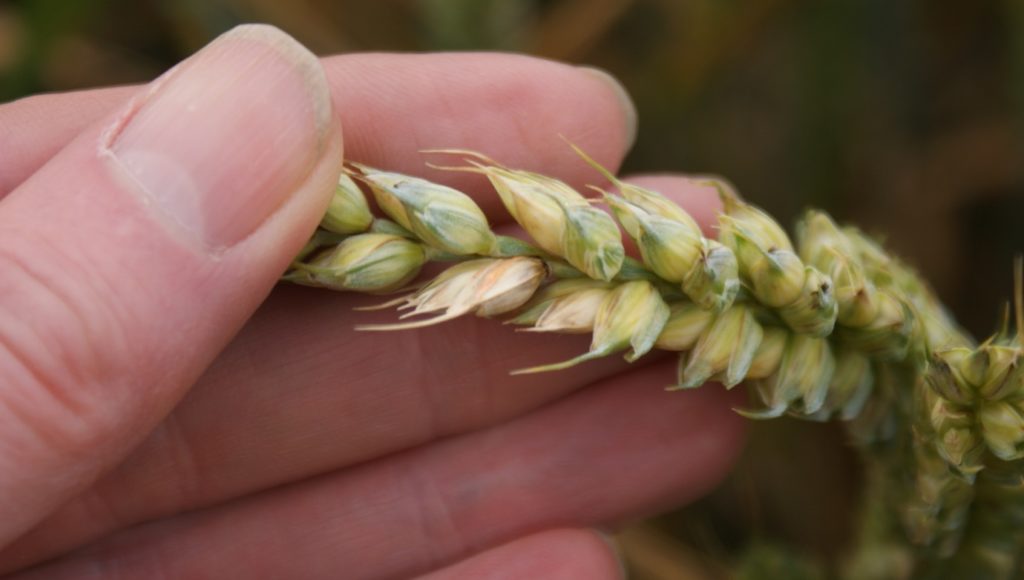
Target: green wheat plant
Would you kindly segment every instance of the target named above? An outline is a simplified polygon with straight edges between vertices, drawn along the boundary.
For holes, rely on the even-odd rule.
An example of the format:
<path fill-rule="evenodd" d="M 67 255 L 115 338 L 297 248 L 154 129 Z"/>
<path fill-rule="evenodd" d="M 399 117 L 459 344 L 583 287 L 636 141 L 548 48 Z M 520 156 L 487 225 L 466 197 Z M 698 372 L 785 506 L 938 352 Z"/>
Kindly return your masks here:
<path fill-rule="evenodd" d="M 404 312 L 394 324 L 361 326 L 365 331 L 396 331 L 427 326 L 465 315 L 500 318 L 529 332 L 590 333 L 591 348 L 575 358 L 511 372 L 528 373 L 554 371 L 620 352 L 630 362 L 656 349 L 679 353 L 675 389 L 693 389 L 713 380 L 728 389 L 747 384 L 751 403 L 737 412 L 757 420 L 785 416 L 843 422 L 865 463 L 868 480 L 857 543 L 842 571 L 846 578 L 1022 578 L 1024 531 L 1024 382 L 1020 264 L 1017 269 L 1016 321 L 1005 320 L 998 334 L 979 344 L 958 327 L 923 279 L 874 240 L 854 227 L 841 227 L 822 211 L 808 211 L 797 225 L 793 239 L 771 216 L 741 199 L 726 182 L 707 178 L 723 200 L 716 239 L 709 239 L 683 209 L 656 191 L 625 183 L 574 147 L 608 187 L 589 198 L 555 178 L 508 167 L 472 151 L 442 150 L 426 152 L 456 163 L 435 168 L 474 173 L 486 179 L 530 241 L 494 234 L 482 210 L 463 192 L 419 178 L 349 162 L 321 225 L 283 280 L 328 289 L 400 296 L 382 304 Z M 413 282 L 428 261 L 448 264 L 440 274 L 422 285 Z M 639 260 L 625 255 L 623 232 L 637 244 Z M 374 217 L 364 191 L 371 195 L 385 217 Z"/>

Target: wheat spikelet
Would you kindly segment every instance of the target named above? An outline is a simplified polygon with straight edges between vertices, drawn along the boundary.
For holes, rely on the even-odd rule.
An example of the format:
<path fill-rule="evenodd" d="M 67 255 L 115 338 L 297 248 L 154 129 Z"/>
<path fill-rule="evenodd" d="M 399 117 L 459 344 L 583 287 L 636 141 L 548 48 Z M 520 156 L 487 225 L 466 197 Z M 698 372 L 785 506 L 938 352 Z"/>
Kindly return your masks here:
<path fill-rule="evenodd" d="M 479 174 L 488 180 L 514 220 L 529 234 L 531 242 L 495 235 L 479 207 L 465 193 L 421 179 L 350 163 L 322 225 L 284 279 L 297 283 L 360 292 L 390 292 L 409 282 L 427 261 L 455 262 L 430 282 L 387 304 L 407 310 L 401 323 L 360 327 L 366 330 L 399 330 L 436 324 L 462 315 L 499 316 L 529 332 L 591 333 L 591 348 L 577 357 L 515 372 L 553 371 L 622 351 L 630 362 L 656 348 L 680 353 L 676 388 L 694 388 L 713 380 L 730 388 L 747 381 L 753 406 L 737 411 L 753 419 L 791 415 L 813 420 L 844 420 L 876 483 L 866 513 L 890 513 L 903 532 L 865 532 L 855 570 L 866 570 L 865 553 L 882 553 L 897 560 L 910 553 L 917 574 L 950 557 L 983 559 L 996 577 L 1017 562 L 1001 539 L 999 506 L 1024 506 L 1024 376 L 1019 295 L 1017 331 L 1004 330 L 979 346 L 960 330 L 919 275 L 857 229 L 839 227 L 824 213 L 810 210 L 798 224 L 795 244 L 770 215 L 747 203 L 720 180 L 707 180 L 723 198 L 718 240 L 708 239 L 686 211 L 655 191 L 624 183 L 574 147 L 617 191 L 596 188 L 611 211 L 606 213 L 577 191 L 552 177 L 506 167 L 478 153 L 458 150 L 432 151 L 461 159 L 461 165 L 433 167 Z M 357 182 L 366 186 L 389 219 L 373 218 Z M 636 242 L 641 260 L 625 256 L 622 231 Z M 1011 545 L 1020 548 L 1024 532 L 1016 527 Z"/>

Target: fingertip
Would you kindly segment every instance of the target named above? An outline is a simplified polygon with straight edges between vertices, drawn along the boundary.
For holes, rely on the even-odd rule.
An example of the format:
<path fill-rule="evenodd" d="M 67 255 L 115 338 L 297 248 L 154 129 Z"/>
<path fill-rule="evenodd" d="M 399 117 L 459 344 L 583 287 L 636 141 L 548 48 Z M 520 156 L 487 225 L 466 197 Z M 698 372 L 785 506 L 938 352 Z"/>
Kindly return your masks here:
<path fill-rule="evenodd" d="M 578 69 L 593 76 L 602 84 L 604 89 L 610 92 L 615 100 L 619 105 L 624 131 L 624 151 L 629 151 L 635 143 L 638 131 L 638 113 L 635 103 L 626 88 L 618 79 L 608 72 L 599 68 L 581 65 Z"/>

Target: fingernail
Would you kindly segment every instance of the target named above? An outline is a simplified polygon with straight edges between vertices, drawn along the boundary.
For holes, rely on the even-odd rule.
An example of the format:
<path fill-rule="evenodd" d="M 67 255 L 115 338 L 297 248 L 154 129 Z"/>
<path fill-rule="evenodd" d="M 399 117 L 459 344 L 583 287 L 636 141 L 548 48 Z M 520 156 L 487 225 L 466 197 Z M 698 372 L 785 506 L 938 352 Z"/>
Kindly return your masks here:
<path fill-rule="evenodd" d="M 578 68 L 592 75 L 610 88 L 619 102 L 625 124 L 625 135 L 626 149 L 631 149 L 636 140 L 638 127 L 638 116 L 635 104 L 628 92 L 619 80 L 606 71 L 595 67 L 584 66 Z"/>
<path fill-rule="evenodd" d="M 274 27 L 248 24 L 229 31 L 151 84 L 109 132 L 108 150 L 140 187 L 150 204 L 211 251 L 230 247 L 253 233 L 295 192 L 317 163 L 331 126 L 331 102 L 324 73 L 316 57 L 289 36 Z"/>

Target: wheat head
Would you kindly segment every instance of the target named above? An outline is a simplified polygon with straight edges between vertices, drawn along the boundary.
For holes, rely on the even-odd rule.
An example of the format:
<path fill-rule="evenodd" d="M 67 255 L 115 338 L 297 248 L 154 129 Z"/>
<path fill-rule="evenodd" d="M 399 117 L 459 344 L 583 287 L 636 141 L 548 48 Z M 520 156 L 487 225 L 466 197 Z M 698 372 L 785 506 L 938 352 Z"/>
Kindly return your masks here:
<path fill-rule="evenodd" d="M 979 345 L 957 326 L 924 280 L 862 231 L 838 225 L 822 211 L 808 211 L 796 227 L 795 242 L 769 214 L 742 200 L 728 184 L 711 178 L 701 180 L 717 189 L 723 203 L 716 239 L 709 239 L 683 209 L 658 192 L 623 182 L 573 145 L 614 191 L 594 187 L 609 212 L 566 184 L 551 177 L 508 167 L 471 150 L 435 150 L 427 153 L 458 159 L 457 164 L 431 167 L 479 174 L 488 180 L 511 216 L 530 235 L 530 242 L 495 234 L 473 199 L 454 189 L 422 179 L 349 163 L 320 228 L 283 278 L 287 281 L 337 290 L 382 293 L 403 289 L 429 261 L 453 263 L 438 276 L 387 304 L 409 310 L 399 323 L 359 327 L 369 331 L 399 330 L 436 324 L 462 315 L 500 316 L 530 332 L 590 333 L 591 348 L 575 358 L 512 372 L 550 372 L 620 352 L 631 362 L 656 348 L 680 353 L 675 389 L 696 388 L 712 380 L 729 388 L 748 383 L 751 406 L 736 411 L 755 419 L 787 415 L 818 421 L 843 420 L 867 465 L 871 490 L 864 503 L 864 531 L 846 572 L 850 578 L 928 577 L 953 570 L 971 570 L 972 577 L 1010 578 L 1018 572 L 1024 540 L 1024 380 L 1019 271 L 1016 331 L 1007 322 L 1000 333 Z M 621 231 L 636 243 L 641 259 L 626 257 Z M 361 183 L 386 217 L 372 216 Z M 881 556 L 908 565 L 889 567 L 870 564 Z"/>

